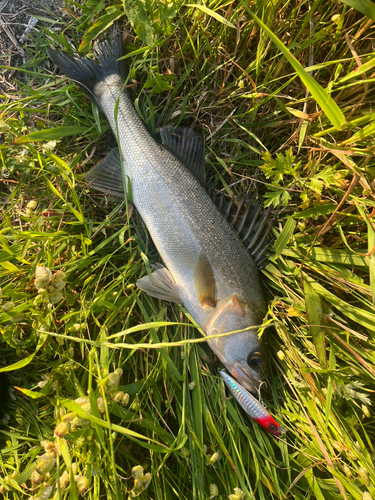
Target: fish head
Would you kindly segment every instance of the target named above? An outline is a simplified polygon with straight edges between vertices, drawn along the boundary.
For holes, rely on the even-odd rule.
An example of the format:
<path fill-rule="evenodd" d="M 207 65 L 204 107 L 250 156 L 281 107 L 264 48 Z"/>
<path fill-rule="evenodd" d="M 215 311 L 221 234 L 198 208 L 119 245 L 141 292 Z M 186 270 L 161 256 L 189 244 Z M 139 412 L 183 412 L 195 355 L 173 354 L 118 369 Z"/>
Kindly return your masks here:
<path fill-rule="evenodd" d="M 231 374 L 248 390 L 255 393 L 262 381 L 263 362 L 261 342 L 256 331 L 253 326 L 261 324 L 263 316 L 247 303 L 239 299 L 237 295 L 233 294 L 227 298 L 219 300 L 207 324 L 205 329 L 208 336 L 232 332 L 239 330 L 244 330 L 244 331 L 223 337 L 210 339 L 210 346 L 226 367 Z"/>

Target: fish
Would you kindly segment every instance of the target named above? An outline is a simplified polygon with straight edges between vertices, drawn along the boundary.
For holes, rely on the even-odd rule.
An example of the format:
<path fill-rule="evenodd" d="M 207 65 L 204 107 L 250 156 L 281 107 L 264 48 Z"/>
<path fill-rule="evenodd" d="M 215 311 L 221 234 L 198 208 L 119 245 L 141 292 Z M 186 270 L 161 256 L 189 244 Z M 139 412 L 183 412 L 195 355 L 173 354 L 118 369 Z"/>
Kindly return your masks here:
<path fill-rule="evenodd" d="M 266 249 L 265 218 L 260 207 L 249 202 L 246 206 L 238 205 L 233 216 L 233 200 L 225 202 L 222 197 L 213 201 L 204 184 L 204 145 L 202 139 L 189 127 L 166 127 L 160 131 L 161 142 L 156 140 L 139 117 L 127 88 L 128 70 L 122 58 L 122 36 L 116 23 L 110 29 L 107 38 L 93 42 L 93 50 L 97 63 L 86 57 L 59 51 L 52 47 L 48 49 L 48 56 L 58 68 L 83 89 L 105 115 L 118 142 L 118 147 L 114 149 L 85 176 L 89 186 L 114 196 L 124 197 L 124 189 L 143 220 L 163 262 L 153 268 L 152 273 L 138 279 L 136 284 L 139 289 L 153 297 L 182 304 L 204 333 L 211 348 L 230 373 L 250 391 L 256 391 L 263 378 L 263 347 L 256 331 L 267 311 L 267 303 L 257 263 Z M 237 332 L 226 336 L 217 335 L 230 332 Z M 252 247 L 252 255 L 246 246 Z M 240 215 L 241 206 L 245 214 Z"/>
<path fill-rule="evenodd" d="M 223 379 L 226 385 L 238 403 L 253 420 L 272 434 L 278 437 L 282 436 L 286 430 L 281 425 L 277 423 L 262 404 L 251 394 L 234 379 L 223 370 L 219 370 L 219 374 Z"/>

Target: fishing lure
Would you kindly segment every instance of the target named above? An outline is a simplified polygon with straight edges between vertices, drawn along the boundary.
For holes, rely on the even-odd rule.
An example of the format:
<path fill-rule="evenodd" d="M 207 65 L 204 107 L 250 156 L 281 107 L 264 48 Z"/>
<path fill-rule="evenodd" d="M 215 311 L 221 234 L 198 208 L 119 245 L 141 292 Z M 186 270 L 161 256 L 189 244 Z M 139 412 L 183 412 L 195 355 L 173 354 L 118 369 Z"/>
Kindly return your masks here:
<path fill-rule="evenodd" d="M 276 436 L 281 436 L 285 431 L 283 427 L 277 423 L 262 404 L 233 378 L 223 370 L 219 370 L 220 375 L 238 403 L 252 419 L 272 434 Z"/>

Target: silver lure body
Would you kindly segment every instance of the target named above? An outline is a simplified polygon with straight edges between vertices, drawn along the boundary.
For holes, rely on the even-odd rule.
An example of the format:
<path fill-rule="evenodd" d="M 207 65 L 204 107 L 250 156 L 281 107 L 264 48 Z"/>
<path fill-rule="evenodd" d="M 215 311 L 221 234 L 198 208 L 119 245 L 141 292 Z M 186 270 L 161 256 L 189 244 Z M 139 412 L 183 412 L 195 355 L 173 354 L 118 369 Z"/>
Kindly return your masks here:
<path fill-rule="evenodd" d="M 154 140 L 135 111 L 131 98 L 124 87 L 125 78 L 115 71 L 109 74 L 100 74 L 100 69 L 111 55 L 111 46 L 104 41 L 95 47 L 101 67 L 91 61 L 75 58 L 50 50 L 50 58 L 69 76 L 78 79 L 77 73 L 84 66 L 86 73 L 92 71 L 90 94 L 104 113 L 117 139 L 121 153 L 124 179 L 130 184 L 132 199 L 146 226 L 176 286 L 180 300 L 197 323 L 208 336 L 247 328 L 244 332 L 210 340 L 210 346 L 232 374 L 251 390 L 258 386 L 261 379 L 259 362 L 253 367 L 249 366 L 248 357 L 250 353 L 259 354 L 260 345 L 256 331 L 252 326 L 261 324 L 266 311 L 266 303 L 257 266 L 236 233 L 215 205 L 203 186 L 185 165 L 165 147 Z M 214 282 L 214 302 L 202 300 L 208 280 L 212 282 L 212 274 Z M 69 66 L 75 65 L 76 74 Z M 84 87 L 88 86 L 87 73 Z"/>
<path fill-rule="evenodd" d="M 245 389 L 235 380 L 227 374 L 224 370 L 220 370 L 219 373 L 228 388 L 238 403 L 253 420 L 273 434 L 277 436 L 281 436 L 285 432 L 283 427 L 277 423 L 262 404 L 251 394 Z"/>

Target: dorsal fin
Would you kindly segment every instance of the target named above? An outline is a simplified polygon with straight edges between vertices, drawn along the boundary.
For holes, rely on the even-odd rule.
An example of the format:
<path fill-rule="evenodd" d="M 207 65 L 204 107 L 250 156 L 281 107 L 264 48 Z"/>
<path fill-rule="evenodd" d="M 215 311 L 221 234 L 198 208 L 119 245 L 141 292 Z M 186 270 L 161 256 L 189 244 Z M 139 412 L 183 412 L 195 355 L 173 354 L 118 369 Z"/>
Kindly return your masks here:
<path fill-rule="evenodd" d="M 119 155 L 119 151 L 117 147 L 114 147 L 101 162 L 96 165 L 88 172 L 84 176 L 85 180 L 88 184 L 91 187 L 98 190 L 121 199 L 125 199 L 121 161 Z"/>
<path fill-rule="evenodd" d="M 192 128 L 188 128 L 168 126 L 160 130 L 161 139 L 164 146 L 172 152 L 176 157 L 180 159 L 199 181 L 203 186 L 205 185 L 204 174 L 204 161 L 205 151 L 204 144 L 201 137 L 195 134 Z"/>
<path fill-rule="evenodd" d="M 262 268 L 264 263 L 267 259 L 267 250 L 273 241 L 273 239 L 270 234 L 275 218 L 269 220 L 271 211 L 271 207 L 264 211 L 262 201 L 258 199 L 254 199 L 254 192 L 246 196 L 240 202 L 235 196 L 229 197 L 223 193 L 219 194 L 214 194 L 211 190 L 210 195 L 215 204 L 240 237 L 253 257 L 259 268 Z"/>

